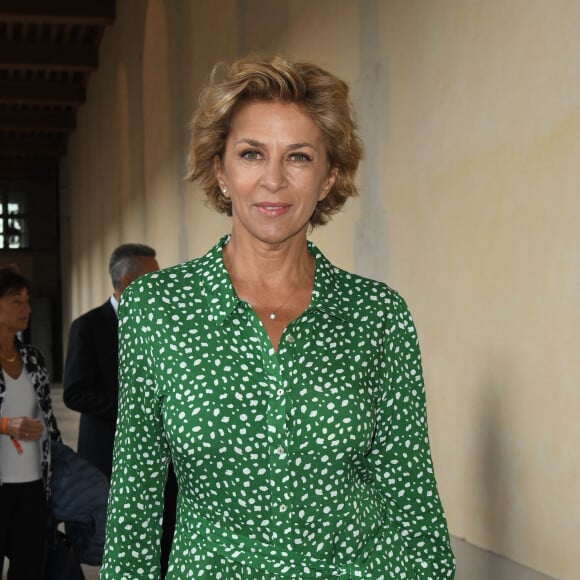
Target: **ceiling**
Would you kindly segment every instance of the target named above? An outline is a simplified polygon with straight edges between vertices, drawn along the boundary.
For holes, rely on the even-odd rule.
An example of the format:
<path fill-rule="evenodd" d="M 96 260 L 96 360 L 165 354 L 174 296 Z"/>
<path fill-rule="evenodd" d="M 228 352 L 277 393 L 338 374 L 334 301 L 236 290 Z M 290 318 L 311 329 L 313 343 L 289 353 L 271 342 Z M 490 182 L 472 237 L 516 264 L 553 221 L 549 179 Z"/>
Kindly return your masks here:
<path fill-rule="evenodd" d="M 57 176 L 59 159 L 66 153 L 68 137 L 75 129 L 77 112 L 86 100 L 87 86 L 91 75 L 98 67 L 99 47 L 105 28 L 113 23 L 115 18 L 115 0 L 0 0 L 0 178 L 43 176 Z"/>

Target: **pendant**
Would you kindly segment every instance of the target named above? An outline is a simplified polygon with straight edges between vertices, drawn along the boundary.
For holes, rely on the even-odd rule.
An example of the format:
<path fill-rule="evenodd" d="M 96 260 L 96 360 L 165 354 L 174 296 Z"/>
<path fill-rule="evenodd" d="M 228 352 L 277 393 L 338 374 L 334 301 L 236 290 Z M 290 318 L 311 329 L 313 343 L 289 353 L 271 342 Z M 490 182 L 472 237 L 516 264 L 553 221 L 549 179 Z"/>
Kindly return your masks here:
<path fill-rule="evenodd" d="M 269 315 L 269 319 L 271 320 L 275 320 L 276 319 L 276 315 L 275 312 L 271 312 Z"/>

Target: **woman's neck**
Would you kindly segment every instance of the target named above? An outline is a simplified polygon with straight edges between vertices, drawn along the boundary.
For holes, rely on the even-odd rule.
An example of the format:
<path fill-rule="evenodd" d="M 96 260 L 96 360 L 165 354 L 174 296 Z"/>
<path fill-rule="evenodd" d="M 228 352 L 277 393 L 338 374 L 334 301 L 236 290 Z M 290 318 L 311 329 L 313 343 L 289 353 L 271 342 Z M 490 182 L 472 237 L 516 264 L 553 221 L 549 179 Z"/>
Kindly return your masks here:
<path fill-rule="evenodd" d="M 285 327 L 301 314 L 309 305 L 313 288 L 315 272 L 315 260 L 308 250 L 304 237 L 300 243 L 278 244 L 280 245 L 252 243 L 244 246 L 233 237 L 222 251 L 223 261 L 237 296 L 251 306 L 263 325 L 273 347 L 277 350 L 280 339 Z"/>
<path fill-rule="evenodd" d="M 266 287 L 275 288 L 287 285 L 288 281 L 313 280 L 315 262 L 313 257 L 309 252 L 305 240 L 290 241 L 275 245 L 262 243 L 258 241 L 248 241 L 237 239 L 232 236 L 229 242 L 223 249 L 222 253 L 224 264 L 233 283 L 239 282 Z"/>
<path fill-rule="evenodd" d="M 9 354 L 14 352 L 16 348 L 15 345 L 15 334 L 7 331 L 0 331 L 0 350 L 5 353 Z"/>

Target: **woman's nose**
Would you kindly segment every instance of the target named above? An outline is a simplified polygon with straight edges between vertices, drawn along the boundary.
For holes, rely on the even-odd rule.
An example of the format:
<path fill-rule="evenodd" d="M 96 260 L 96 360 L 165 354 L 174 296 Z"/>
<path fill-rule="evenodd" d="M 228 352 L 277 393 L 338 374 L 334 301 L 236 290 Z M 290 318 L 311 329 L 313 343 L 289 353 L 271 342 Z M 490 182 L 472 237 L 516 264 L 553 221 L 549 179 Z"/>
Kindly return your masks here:
<path fill-rule="evenodd" d="M 284 169 L 283 162 L 272 159 L 267 162 L 262 179 L 262 185 L 271 192 L 275 193 L 281 189 L 286 185 L 286 179 Z"/>

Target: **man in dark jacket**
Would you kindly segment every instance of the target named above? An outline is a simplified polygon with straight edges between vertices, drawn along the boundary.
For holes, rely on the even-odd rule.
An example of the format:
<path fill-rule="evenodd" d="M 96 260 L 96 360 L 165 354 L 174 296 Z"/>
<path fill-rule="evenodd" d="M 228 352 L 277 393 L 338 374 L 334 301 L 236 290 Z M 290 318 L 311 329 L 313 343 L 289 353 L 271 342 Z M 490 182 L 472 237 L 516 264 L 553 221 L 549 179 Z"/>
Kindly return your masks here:
<path fill-rule="evenodd" d="M 115 249 L 110 259 L 109 270 L 114 291 L 113 295 L 101 306 L 89 311 L 72 322 L 65 365 L 63 398 L 66 406 L 81 413 L 77 451 L 79 455 L 98 467 L 110 481 L 112 469 L 112 460 L 118 401 L 118 307 L 122 292 L 136 278 L 159 269 L 154 248 L 141 244 L 124 244 Z M 165 573 L 174 527 L 177 486 L 172 468 L 170 470 L 165 494 L 164 529 L 162 544 L 162 568 Z"/>
<path fill-rule="evenodd" d="M 73 322 L 70 330 L 64 376 L 63 402 L 70 408 L 81 413 L 77 453 L 97 466 L 110 480 L 112 468 L 112 454 L 117 414 L 118 394 L 118 324 L 117 311 L 122 292 L 134 280 L 142 275 L 159 269 L 154 248 L 139 244 L 125 244 L 115 249 L 110 260 L 109 267 L 114 293 L 104 304 L 82 315 Z"/>

